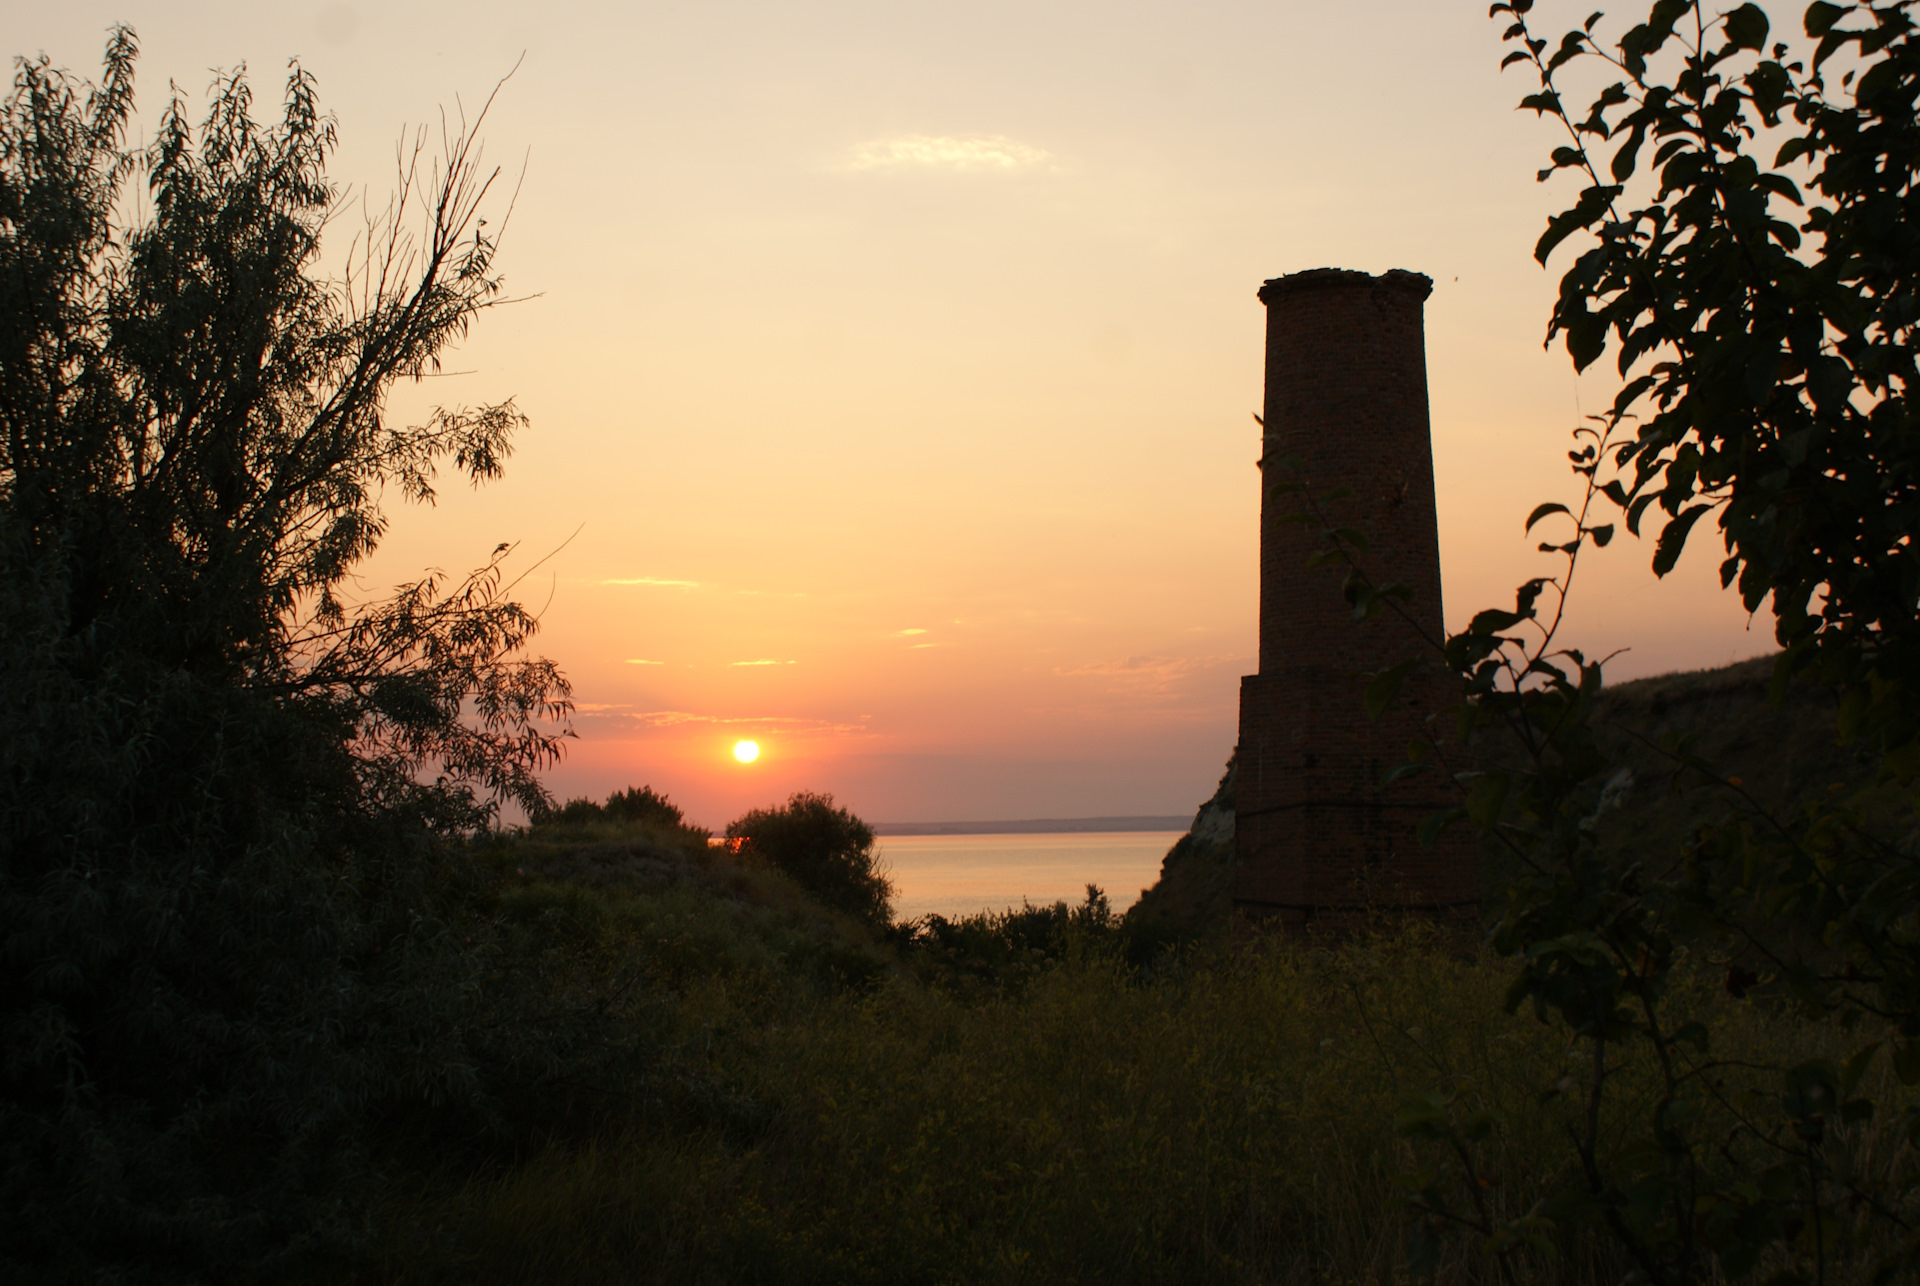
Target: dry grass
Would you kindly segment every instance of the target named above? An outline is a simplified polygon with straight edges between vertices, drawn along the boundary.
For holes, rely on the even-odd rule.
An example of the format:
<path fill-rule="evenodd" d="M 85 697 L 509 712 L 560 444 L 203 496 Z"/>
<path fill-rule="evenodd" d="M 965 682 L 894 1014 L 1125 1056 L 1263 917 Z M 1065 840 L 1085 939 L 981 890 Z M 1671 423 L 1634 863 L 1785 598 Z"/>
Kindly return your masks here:
<path fill-rule="evenodd" d="M 1502 1123 L 1482 1159 L 1491 1206 L 1518 1215 L 1567 1178 L 1566 1106 L 1539 1098 L 1578 1058 L 1557 1030 L 1501 1009 L 1507 973 L 1497 961 L 1459 959 L 1412 934 L 1319 951 L 1268 943 L 1194 960 L 1148 981 L 1086 943 L 1009 993 L 970 1003 L 899 978 L 866 993 L 794 1002 L 770 1018 L 764 994 L 746 1016 L 720 982 L 683 993 L 678 1020 L 691 1073 L 731 1087 L 766 1114 L 753 1129 L 634 1117 L 586 1145 L 556 1146 L 523 1165 L 443 1187 L 410 1203 L 402 1223 L 442 1235 L 416 1238 L 393 1262 L 398 1280 L 497 1282 L 1390 1282 L 1398 1279 L 1410 1223 L 1398 1177 L 1446 1158 L 1403 1141 L 1393 1126 L 1403 1093 L 1446 1090 L 1463 1110 L 1491 1109 Z M 1601 1240 L 1575 1229 L 1518 1265 L 1528 1283 L 1617 1281 L 1624 1267 Z M 1771 1028 L 1761 1014 L 1722 1003 L 1715 1041 L 1726 1053 L 1795 1041 L 1818 1053 L 1819 1032 Z M 1488 1262 L 1458 1243 L 1441 1259 L 1441 1282 L 1493 1280 Z M 1630 1063 L 1622 1068 L 1621 1111 L 1636 1111 L 1634 1083 L 1651 1093 L 1652 1077 Z"/>

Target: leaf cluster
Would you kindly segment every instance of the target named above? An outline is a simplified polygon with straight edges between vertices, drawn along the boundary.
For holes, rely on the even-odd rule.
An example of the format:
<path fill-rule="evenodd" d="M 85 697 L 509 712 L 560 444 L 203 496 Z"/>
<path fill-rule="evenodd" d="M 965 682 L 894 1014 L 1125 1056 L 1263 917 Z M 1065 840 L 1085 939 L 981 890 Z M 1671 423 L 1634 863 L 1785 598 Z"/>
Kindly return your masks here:
<path fill-rule="evenodd" d="M 1876 695 L 1862 710 L 1863 727 L 1897 752 L 1920 732 L 1907 687 L 1920 664 L 1920 569 L 1909 540 L 1920 518 L 1913 408 L 1920 310 L 1912 280 L 1920 227 L 1920 51 L 1909 3 L 1810 4 L 1803 19 L 1811 50 L 1771 39 L 1768 15 L 1754 3 L 1714 16 L 1699 5 L 1667 0 L 1609 46 L 1596 35 L 1598 14 L 1552 47 L 1528 27 L 1529 4 L 1494 4 L 1516 48 L 1505 61 L 1532 67 L 1541 87 L 1521 103 L 1567 131 L 1542 179 L 1567 171 L 1583 181 L 1574 203 L 1551 218 L 1534 252 L 1543 265 L 1576 232 L 1589 242 L 1563 273 L 1548 329 L 1582 370 L 1611 350 L 1623 382 L 1607 421 L 1636 427 L 1608 452 L 1603 490 L 1635 536 L 1653 507 L 1662 513 L 1652 567 L 1664 576 L 1703 517 L 1716 514 L 1726 551 L 1719 574 L 1754 612 L 1770 601 L 1788 673 L 1817 668 L 1828 682 Z M 1567 106 L 1558 82 L 1582 59 L 1616 75 L 1582 116 Z"/>

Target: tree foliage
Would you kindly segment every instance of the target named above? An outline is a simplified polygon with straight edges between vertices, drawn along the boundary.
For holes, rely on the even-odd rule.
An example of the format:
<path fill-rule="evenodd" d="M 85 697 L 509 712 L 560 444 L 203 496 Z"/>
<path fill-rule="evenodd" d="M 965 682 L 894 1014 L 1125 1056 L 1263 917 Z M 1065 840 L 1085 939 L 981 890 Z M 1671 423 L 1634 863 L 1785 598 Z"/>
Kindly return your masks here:
<path fill-rule="evenodd" d="M 1446 762 L 1464 788 L 1460 805 L 1428 828 L 1464 818 L 1512 852 L 1525 872 L 1509 891 L 1492 940 L 1520 963 L 1508 1001 L 1568 1027 L 1577 1061 L 1541 1102 L 1566 1118 L 1571 1160 L 1561 1193 L 1516 1220 L 1489 1214 L 1482 1145 L 1501 1125 L 1443 1091 L 1409 1100 L 1402 1133 L 1432 1143 L 1432 1163 L 1410 1179 L 1426 1228 L 1469 1230 L 1504 1270 L 1514 1247 L 1584 1222 L 1606 1227 L 1647 1282 L 1895 1280 L 1920 1270 L 1920 886 L 1915 781 L 1920 754 L 1920 566 L 1915 560 L 1916 383 L 1920 52 L 1908 2 L 1809 5 L 1804 52 L 1770 39 L 1767 14 L 1751 3 L 1719 15 L 1686 0 L 1656 0 L 1644 21 L 1606 45 L 1597 13 L 1555 42 L 1534 34 L 1527 0 L 1492 6 L 1540 87 L 1521 103 L 1567 130 L 1541 180 L 1571 171 L 1585 184 L 1538 242 L 1540 261 L 1582 231 L 1592 239 L 1564 271 L 1549 327 L 1581 369 L 1613 349 L 1623 386 L 1610 411 L 1577 431 L 1571 460 L 1586 489 L 1579 505 L 1541 504 L 1526 523 L 1568 526 L 1540 547 L 1565 557 L 1563 574 L 1523 584 L 1513 608 L 1482 611 L 1443 650 L 1469 691 L 1466 731 L 1500 729 L 1521 751 L 1518 768 Z M 1775 686 L 1818 679 L 1839 695 L 1842 732 L 1878 747 L 1884 771 L 1867 792 L 1823 795 L 1796 811 L 1669 741 L 1664 748 L 1695 782 L 1724 793 L 1727 820 L 1701 828 L 1680 850 L 1605 857 L 1596 839 L 1629 784 L 1596 743 L 1592 721 L 1603 665 L 1560 643 L 1561 616 L 1581 551 L 1612 539 L 1611 505 L 1634 534 L 1658 505 L 1654 571 L 1666 574 L 1702 516 L 1717 514 L 1727 553 L 1720 572 L 1752 611 L 1770 602 L 1782 653 Z M 1785 1022 L 1828 1024 L 1852 1034 L 1847 1058 L 1774 1064 L 1724 1055 L 1697 995 L 1707 982 Z M 1567 104 L 1566 78 L 1596 65 L 1607 75 L 1585 114 Z M 1651 1061 L 1660 1087 L 1650 1100 L 1623 1098 L 1619 1068 Z"/>
<path fill-rule="evenodd" d="M 602 822 L 633 824 L 650 824 L 669 830 L 685 826 L 683 811 L 666 797 L 648 785 L 613 792 L 603 805 L 585 797 L 568 800 L 563 806 L 542 809 L 531 814 L 531 819 L 536 826 L 563 825 Z"/>
<path fill-rule="evenodd" d="M 387 400 L 395 381 L 426 376 L 479 313 L 502 299 L 494 233 L 479 213 L 495 184 L 468 129 L 447 129 L 437 164 L 420 136 L 400 152 L 399 194 L 364 225 L 342 272 L 322 271 L 321 236 L 344 206 L 325 170 L 335 134 L 306 71 L 292 67 L 277 119 L 260 123 L 244 73 L 220 76 L 198 124 L 176 93 L 146 148 L 128 146 L 137 43 L 125 28 L 110 40 L 97 86 L 24 59 L 0 114 L 0 890 L 0 1213 L 0 1264 L 10 1278 L 226 1278 L 351 1244 L 359 1218 L 342 1185 L 366 1170 L 366 1123 L 398 1103 L 459 1102 L 482 1111 L 489 1092 L 473 1026 L 479 976 L 448 918 L 446 841 L 487 823 L 504 801 L 546 806 L 536 772 L 556 758 L 570 705 L 568 684 L 551 663 L 521 655 L 537 621 L 509 598 L 504 547 L 468 578 L 428 577 L 377 603 L 351 603 L 346 579 L 384 532 L 383 490 L 431 501 L 436 465 L 449 460 L 476 483 L 497 475 L 523 417 L 511 402 L 437 412 L 421 426 L 391 420 Z"/>
<path fill-rule="evenodd" d="M 1913 271 L 1920 258 L 1920 59 L 1909 4 L 1811 4 L 1804 21 L 1810 51 L 1770 40 L 1769 18 L 1755 3 L 1712 18 L 1702 6 L 1667 0 L 1609 49 L 1595 40 L 1593 20 L 1552 47 L 1527 28 L 1528 4 L 1493 6 L 1514 18 L 1507 37 L 1522 46 L 1506 58 L 1537 68 L 1541 87 L 1521 105 L 1560 122 L 1569 134 L 1541 178 L 1567 170 L 1585 181 L 1573 205 L 1551 219 L 1535 250 L 1543 265 L 1568 236 L 1587 230 L 1593 241 L 1563 273 L 1549 328 L 1582 370 L 1612 350 L 1623 385 L 1606 420 L 1635 430 L 1610 451 L 1602 489 L 1635 533 L 1650 506 L 1664 512 L 1653 568 L 1665 575 L 1701 517 L 1716 514 L 1727 552 L 1719 573 L 1753 612 L 1770 602 L 1790 673 L 1813 667 L 1851 693 L 1850 729 L 1866 729 L 1920 767 L 1914 681 L 1920 673 L 1920 562 L 1910 538 L 1920 523 L 1920 451 L 1911 399 L 1920 383 L 1920 302 Z M 1600 60 L 1614 76 L 1583 117 L 1565 106 L 1559 82 L 1585 60 Z M 1645 153 L 1653 177 L 1634 183 Z"/>
<path fill-rule="evenodd" d="M 752 810 L 729 824 L 724 834 L 745 852 L 779 867 L 824 903 L 877 927 L 888 924 L 892 884 L 875 864 L 873 830 L 847 809 L 836 806 L 831 795 L 798 791 L 783 806 Z"/>

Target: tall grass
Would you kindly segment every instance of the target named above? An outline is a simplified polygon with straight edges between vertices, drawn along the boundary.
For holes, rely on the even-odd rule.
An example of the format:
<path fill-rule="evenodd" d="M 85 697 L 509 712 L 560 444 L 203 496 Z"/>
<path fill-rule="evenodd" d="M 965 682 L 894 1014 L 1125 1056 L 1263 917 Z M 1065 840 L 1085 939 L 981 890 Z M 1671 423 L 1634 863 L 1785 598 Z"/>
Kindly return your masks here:
<path fill-rule="evenodd" d="M 395 1259 L 404 1281 L 547 1282 L 1389 1282 L 1398 1280 L 1413 1225 L 1401 1200 L 1404 1176 L 1453 1161 L 1395 1130 L 1404 1094 L 1440 1090 L 1462 1111 L 1488 1109 L 1500 1123 L 1479 1161 L 1483 1198 L 1496 1213 L 1524 1214 L 1568 1181 L 1566 1135 L 1575 1104 L 1543 1095 L 1584 1056 L 1552 1028 L 1502 1009 L 1508 970 L 1496 961 L 1463 958 L 1415 930 L 1327 950 L 1263 941 L 1139 973 L 1089 934 L 1013 988 L 982 997 L 914 983 L 901 973 L 869 991 L 795 1000 L 771 1014 L 762 995 L 748 1015 L 720 982 L 682 992 L 678 1022 L 691 1073 L 731 1087 L 760 1110 L 726 1125 L 635 1112 L 588 1142 L 554 1146 L 526 1163 L 417 1196 L 401 1222 L 445 1231 Z M 1528 1283 L 1603 1283 L 1626 1270 L 1603 1237 L 1571 1227 L 1522 1252 L 1516 1266 Z M 1727 1001 L 1718 1006 L 1716 1045 L 1781 1058 L 1783 1042 L 1818 1054 L 1824 1036 Z M 1440 1282 L 1494 1280 L 1492 1265 L 1462 1243 L 1448 1242 L 1437 1265 Z M 1655 1078 L 1629 1061 L 1615 1074 L 1651 1094 Z"/>

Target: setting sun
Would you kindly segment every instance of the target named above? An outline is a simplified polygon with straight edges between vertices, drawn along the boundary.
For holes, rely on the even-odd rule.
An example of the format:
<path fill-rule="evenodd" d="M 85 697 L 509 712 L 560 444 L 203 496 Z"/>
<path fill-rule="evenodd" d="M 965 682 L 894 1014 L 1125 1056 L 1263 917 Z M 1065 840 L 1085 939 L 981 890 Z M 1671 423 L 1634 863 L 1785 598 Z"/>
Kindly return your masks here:
<path fill-rule="evenodd" d="M 753 741 L 740 741 L 733 746 L 733 753 L 736 759 L 743 763 L 751 763 L 758 758 L 760 751 L 758 744 Z"/>

